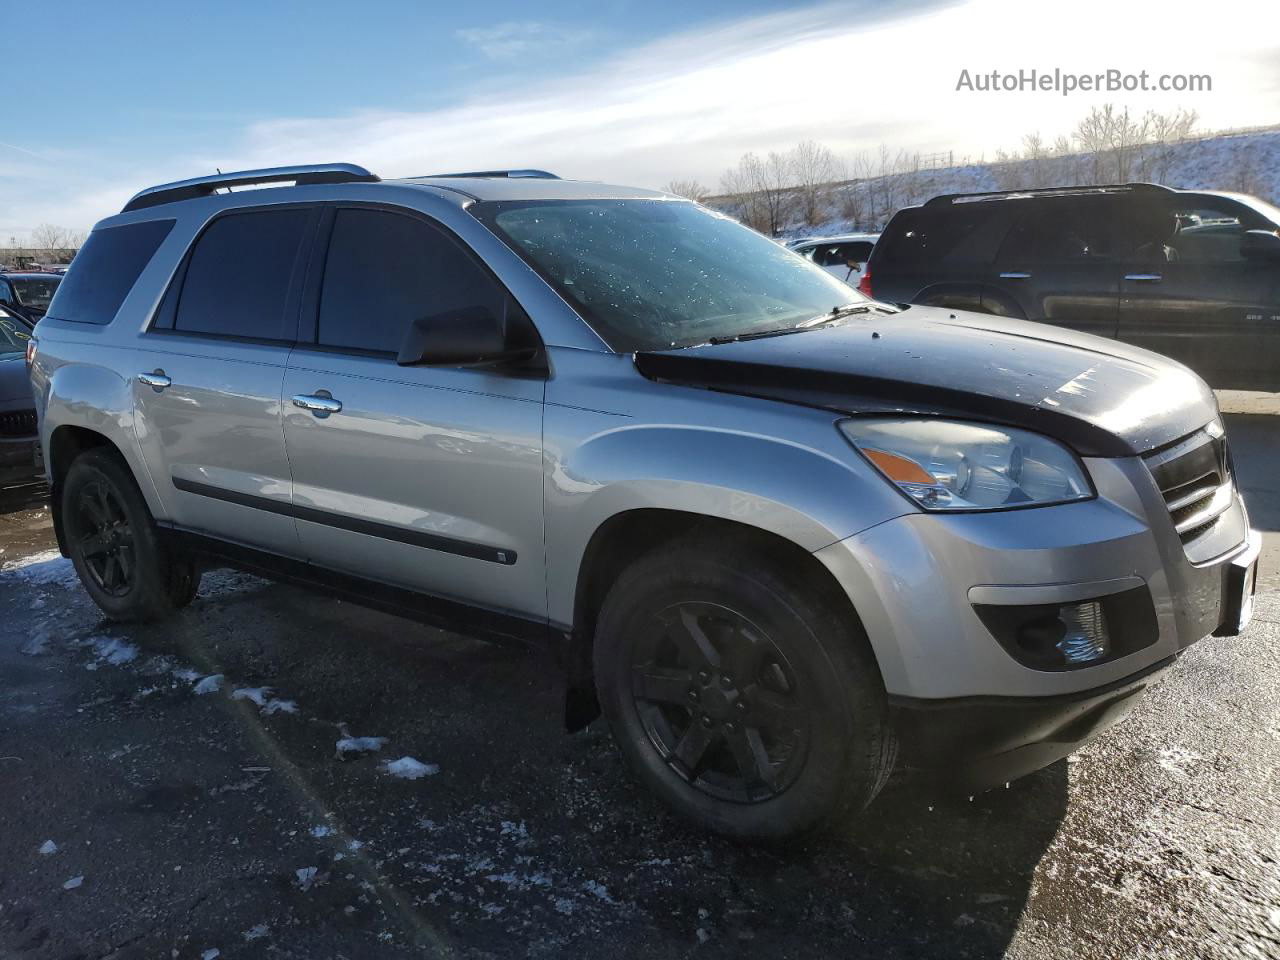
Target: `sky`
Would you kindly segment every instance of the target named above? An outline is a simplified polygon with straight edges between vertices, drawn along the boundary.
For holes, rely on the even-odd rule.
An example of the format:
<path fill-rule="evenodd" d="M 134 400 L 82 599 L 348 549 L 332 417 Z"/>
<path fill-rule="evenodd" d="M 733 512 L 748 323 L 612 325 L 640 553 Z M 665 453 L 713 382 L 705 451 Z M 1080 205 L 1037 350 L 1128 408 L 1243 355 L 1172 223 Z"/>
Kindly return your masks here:
<path fill-rule="evenodd" d="M 476 168 L 542 167 L 567 177 L 659 187 L 674 179 L 697 179 L 712 189 L 746 151 L 785 150 L 806 138 L 826 144 L 844 158 L 888 148 L 987 159 L 1033 130 L 1050 139 L 1068 131 L 1094 105 L 1110 102 L 1134 111 L 1195 109 L 1205 130 L 1280 123 L 1280 4 L 1245 0 L 1166 0 L 1159 4 L 1095 0 L 1050 5 L 1022 0 L 860 0 L 811 4 L 755 0 L 545 0 L 538 4 L 491 0 L 485 4 L 315 0 L 263 4 L 226 0 L 195 15 L 170 2 L 58 3 L 55 17 L 13 0 L 0 0 L 0 11 L 11 34 L 28 18 L 40 19 L 29 45 L 10 51 L 4 131 L 0 131 L 0 244 L 43 223 L 84 231 L 147 185 L 225 170 L 328 161 L 360 162 L 386 178 Z M 1072 73 L 1209 74 L 1213 90 L 1205 92 L 984 92 L 956 89 L 962 74 L 1056 69 Z"/>

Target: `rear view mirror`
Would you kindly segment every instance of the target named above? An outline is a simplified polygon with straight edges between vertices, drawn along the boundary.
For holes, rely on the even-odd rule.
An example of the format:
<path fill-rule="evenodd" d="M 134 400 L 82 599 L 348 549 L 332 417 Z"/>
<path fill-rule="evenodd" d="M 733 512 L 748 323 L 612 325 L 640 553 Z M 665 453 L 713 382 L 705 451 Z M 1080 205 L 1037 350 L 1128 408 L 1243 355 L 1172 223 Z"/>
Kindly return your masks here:
<path fill-rule="evenodd" d="M 536 354 L 537 348 L 528 335 L 513 334 L 504 318 L 500 317 L 487 307 L 475 306 L 448 311 L 415 320 L 408 331 L 397 358 L 399 365 L 472 366 L 493 365 L 528 360 Z"/>
<path fill-rule="evenodd" d="M 1241 256 L 1247 259 L 1272 260 L 1280 260 L 1280 232 L 1256 229 L 1247 231 L 1242 235 L 1240 250 Z"/>

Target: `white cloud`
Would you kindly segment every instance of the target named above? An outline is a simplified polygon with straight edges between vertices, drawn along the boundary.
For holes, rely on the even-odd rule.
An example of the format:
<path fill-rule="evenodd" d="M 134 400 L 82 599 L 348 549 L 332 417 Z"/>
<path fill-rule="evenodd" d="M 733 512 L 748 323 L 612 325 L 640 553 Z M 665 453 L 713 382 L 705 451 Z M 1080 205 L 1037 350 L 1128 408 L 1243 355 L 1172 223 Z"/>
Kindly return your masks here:
<path fill-rule="evenodd" d="M 497 77 L 487 88 L 461 92 L 455 104 L 426 112 L 368 111 L 337 117 L 279 118 L 250 124 L 231 144 L 212 144 L 205 153 L 143 161 L 123 157 L 103 176 L 103 161 L 55 164 L 20 190 L 0 186 L 0 236 L 44 221 L 79 227 L 110 213 L 141 186 L 209 171 L 339 160 L 361 163 L 386 177 L 504 166 L 546 168 L 567 176 L 656 186 L 674 178 L 696 177 L 712 186 L 743 152 L 784 149 L 805 138 L 819 139 L 846 156 L 884 144 L 899 148 L 992 157 L 996 148 L 1016 146 L 1023 132 L 1038 130 L 1050 138 L 1069 129 L 1093 104 L 1111 100 L 1134 109 L 1192 107 L 1207 128 L 1273 122 L 1278 62 L 1275 39 L 1264 31 L 1234 32 L 1216 48 L 1207 40 L 1188 49 L 1184 25 L 1203 18 L 1203 6 L 1191 0 L 1166 0 L 1157 18 L 1144 9 L 1102 0 L 1078 0 L 1070 8 L 1034 6 L 1011 0 L 934 0 L 934 6 L 822 5 L 691 30 L 633 48 L 590 68 L 565 69 L 557 79 L 531 84 Z M 959 71 L 1032 68 L 1084 72 L 1108 69 L 1211 73 L 1213 93 L 1191 95 L 979 94 L 954 91 Z M 537 33 L 503 24 L 470 41 L 500 56 Z M 1215 23 L 1247 23 L 1257 17 L 1253 0 L 1216 0 Z M 68 181 L 70 169 L 94 171 Z"/>
<path fill-rule="evenodd" d="M 498 61 L 513 60 L 527 55 L 541 56 L 586 42 L 593 35 L 591 30 L 533 21 L 509 21 L 490 26 L 455 30 L 457 37 L 475 48 L 488 59 Z"/>

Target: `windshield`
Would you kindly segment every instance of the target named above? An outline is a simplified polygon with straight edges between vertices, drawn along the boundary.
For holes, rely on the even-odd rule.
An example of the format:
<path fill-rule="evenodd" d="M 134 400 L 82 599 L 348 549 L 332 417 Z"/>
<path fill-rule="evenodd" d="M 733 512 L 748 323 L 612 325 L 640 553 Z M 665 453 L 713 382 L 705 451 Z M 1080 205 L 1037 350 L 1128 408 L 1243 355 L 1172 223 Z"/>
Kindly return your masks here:
<path fill-rule="evenodd" d="M 61 279 L 58 275 L 48 277 L 30 278 L 10 277 L 9 281 L 15 290 L 20 305 L 44 309 L 48 306 Z"/>
<path fill-rule="evenodd" d="M 691 203 L 665 200 L 495 201 L 473 205 L 470 209 L 572 303 L 612 349 L 621 352 L 682 347 L 749 333 L 793 328 L 863 298 L 856 291 L 790 251 L 730 219 Z"/>
<path fill-rule="evenodd" d="M 16 319 L 4 313 L 0 313 L 0 356 L 16 353 L 25 354 L 27 342 L 31 339 L 24 325 Z"/>

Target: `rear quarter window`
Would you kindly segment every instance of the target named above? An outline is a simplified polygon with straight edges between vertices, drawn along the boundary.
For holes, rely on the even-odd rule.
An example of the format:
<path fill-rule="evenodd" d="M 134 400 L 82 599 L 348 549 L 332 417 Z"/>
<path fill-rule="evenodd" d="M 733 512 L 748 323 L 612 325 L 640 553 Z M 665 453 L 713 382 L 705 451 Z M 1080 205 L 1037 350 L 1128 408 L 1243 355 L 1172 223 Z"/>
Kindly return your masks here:
<path fill-rule="evenodd" d="M 170 219 L 150 221 L 98 229 L 91 234 L 58 287 L 47 309 L 47 316 L 56 319 L 103 325 L 110 323 L 140 275 L 176 222 Z"/>
<path fill-rule="evenodd" d="M 881 268 L 896 266 L 913 267 L 932 264 L 990 262 L 1007 230 L 1008 222 L 999 209 L 983 204 L 961 204 L 943 206 L 937 209 L 922 208 L 901 211 L 890 222 L 874 249 L 873 262 Z"/>

